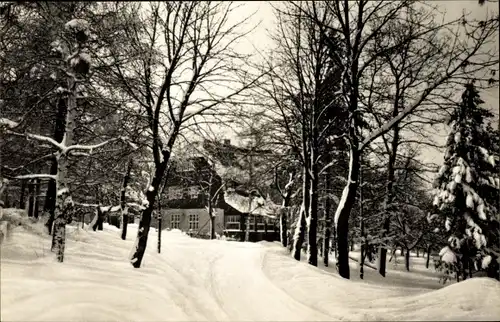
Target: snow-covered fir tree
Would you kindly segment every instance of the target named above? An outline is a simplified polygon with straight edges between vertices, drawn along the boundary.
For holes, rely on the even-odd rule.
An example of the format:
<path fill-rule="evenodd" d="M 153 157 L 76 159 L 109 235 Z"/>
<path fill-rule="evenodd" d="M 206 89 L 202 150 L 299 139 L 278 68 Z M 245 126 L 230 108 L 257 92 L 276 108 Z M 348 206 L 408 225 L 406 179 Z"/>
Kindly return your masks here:
<path fill-rule="evenodd" d="M 477 90 L 473 84 L 467 84 L 461 100 L 451 116 L 450 123 L 451 131 L 447 139 L 444 163 L 439 172 L 435 184 L 435 194 L 433 203 L 437 211 L 431 218 L 436 218 L 444 226 L 449 243 L 440 251 L 440 260 L 437 267 L 445 270 L 446 275 L 456 272 L 457 280 L 471 275 L 473 270 L 486 270 L 489 276 L 498 278 L 499 245 L 498 234 L 499 221 L 498 216 L 499 207 L 498 144 L 498 134 L 489 126 L 485 126 L 485 121 L 493 116 L 490 112 L 480 106 L 483 102 Z"/>

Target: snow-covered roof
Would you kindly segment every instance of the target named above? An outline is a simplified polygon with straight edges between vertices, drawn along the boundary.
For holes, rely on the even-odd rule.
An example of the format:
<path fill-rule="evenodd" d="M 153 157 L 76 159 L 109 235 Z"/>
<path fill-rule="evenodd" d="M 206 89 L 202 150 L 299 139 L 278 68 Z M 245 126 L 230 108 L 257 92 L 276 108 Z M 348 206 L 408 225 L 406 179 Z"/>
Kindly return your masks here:
<path fill-rule="evenodd" d="M 224 194 L 224 199 L 227 204 L 238 211 L 242 213 L 249 213 L 253 215 L 265 216 L 266 217 L 275 218 L 279 212 L 281 207 L 272 202 L 261 197 L 253 197 L 250 205 L 250 198 L 242 195 L 234 191 L 226 191 Z"/>

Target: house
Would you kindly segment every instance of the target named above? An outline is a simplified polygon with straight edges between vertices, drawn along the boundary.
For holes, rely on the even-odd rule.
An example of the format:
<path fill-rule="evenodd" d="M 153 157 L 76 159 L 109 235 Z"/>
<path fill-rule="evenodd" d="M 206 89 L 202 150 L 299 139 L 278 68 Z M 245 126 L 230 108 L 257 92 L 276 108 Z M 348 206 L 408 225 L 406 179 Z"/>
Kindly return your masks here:
<path fill-rule="evenodd" d="M 223 205 L 225 213 L 224 220 L 224 235 L 237 240 L 245 240 L 247 219 L 250 226 L 248 230 L 249 241 L 255 241 L 266 240 L 271 241 L 279 239 L 278 226 L 278 214 L 281 208 L 273 203 L 269 195 L 275 187 L 271 188 L 274 179 L 269 180 L 268 165 L 274 155 L 272 151 L 260 149 L 253 147 L 240 147 L 232 145 L 229 140 L 220 142 L 205 140 L 202 147 L 213 158 L 220 176 L 224 178 L 225 184 Z M 263 198 L 263 194 L 267 194 L 267 198 Z"/>
<path fill-rule="evenodd" d="M 173 160 L 163 197 L 161 198 L 162 212 L 162 229 L 179 229 L 195 236 L 205 237 L 210 235 L 210 220 L 207 208 L 210 195 L 212 201 L 215 214 L 215 230 L 217 234 L 238 240 L 244 240 L 247 216 L 250 220 L 249 241 L 267 240 L 271 241 L 279 238 L 277 222 L 277 215 L 278 207 L 269 200 L 265 200 L 259 192 L 246 193 L 247 188 L 238 181 L 242 179 L 242 171 L 231 171 L 247 165 L 236 164 L 237 156 L 249 152 L 243 148 L 233 146 L 227 140 L 222 143 L 205 140 L 201 145 L 204 151 L 204 156 L 191 157 L 184 160 Z M 152 221 L 152 227 L 158 227 L 158 222 L 156 218 Z M 211 159 L 212 163 L 208 163 L 207 156 Z M 227 175 L 231 172 L 232 176 Z"/>
<path fill-rule="evenodd" d="M 279 231 L 277 223 L 280 207 L 269 200 L 264 199 L 256 193 L 248 194 L 241 191 L 233 190 L 228 190 L 224 196 L 226 214 L 224 218 L 224 235 L 232 239 L 244 241 L 245 239 L 247 218 L 249 223 L 248 236 L 248 240 L 253 242 L 262 240 L 271 241 L 279 240 Z"/>
<path fill-rule="evenodd" d="M 221 180 L 204 157 L 194 157 L 184 160 L 172 160 L 172 165 L 169 171 L 168 180 L 161 198 L 162 229 L 179 229 L 188 233 L 193 236 L 206 237 L 210 236 L 210 217 L 207 209 L 210 195 L 213 202 L 212 208 L 215 215 L 215 233 L 222 236 L 224 228 L 223 225 L 224 211 L 221 198 L 215 198 L 221 185 Z M 157 215 L 152 221 L 151 226 L 157 228 L 158 226 Z"/>

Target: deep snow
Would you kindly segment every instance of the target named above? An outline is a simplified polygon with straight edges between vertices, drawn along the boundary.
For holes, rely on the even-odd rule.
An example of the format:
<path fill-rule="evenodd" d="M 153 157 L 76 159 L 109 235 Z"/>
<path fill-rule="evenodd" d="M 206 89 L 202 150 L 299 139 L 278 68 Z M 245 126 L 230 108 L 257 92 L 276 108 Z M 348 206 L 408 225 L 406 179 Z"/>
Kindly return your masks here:
<path fill-rule="evenodd" d="M 162 232 L 162 254 L 156 254 L 156 230 L 150 232 L 149 246 L 140 269 L 133 269 L 128 260 L 138 226 L 131 223 L 127 241 L 121 241 L 117 227 L 105 225 L 103 231 L 88 231 L 68 226 L 68 240 L 64 264 L 57 263 L 50 251 L 50 238 L 42 233 L 42 227 L 29 230 L 18 226 L 1 246 L 1 321 L 201 321 L 205 320 L 248 321 L 365 320 L 500 320 L 500 283 L 486 278 L 476 278 L 441 288 L 433 271 L 421 266 L 422 258 L 412 258 L 414 272 L 403 272 L 401 262 L 395 270 L 390 262 L 387 279 L 379 278 L 374 270 L 366 268 L 366 281 L 359 280 L 353 269 L 353 280 L 344 280 L 337 275 L 334 268 L 320 269 L 294 260 L 276 243 L 247 243 L 193 239 L 178 231 Z"/>

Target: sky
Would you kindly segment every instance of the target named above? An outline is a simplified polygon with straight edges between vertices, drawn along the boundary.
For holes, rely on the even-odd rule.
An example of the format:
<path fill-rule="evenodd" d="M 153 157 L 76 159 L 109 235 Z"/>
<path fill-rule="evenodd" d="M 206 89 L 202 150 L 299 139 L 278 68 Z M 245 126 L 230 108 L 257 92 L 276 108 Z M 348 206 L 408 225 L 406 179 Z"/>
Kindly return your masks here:
<path fill-rule="evenodd" d="M 248 15 L 254 13 L 254 14 L 247 27 L 255 27 L 254 31 L 238 44 L 238 50 L 249 53 L 268 50 L 272 44 L 269 35 L 269 31 L 273 30 L 275 19 L 271 3 L 266 1 L 236 1 L 235 4 L 241 6 L 231 18 L 235 22 Z M 446 20 L 459 18 L 463 11 L 470 12 L 472 18 L 480 19 L 486 17 L 492 11 L 498 12 L 498 2 L 488 2 L 482 6 L 479 5 L 477 0 L 459 1 L 450 1 L 432 1 L 432 4 L 437 4 L 445 15 Z M 485 102 L 485 106 L 493 112 L 495 116 L 494 125 L 498 123 L 499 107 L 499 92 L 498 87 L 481 93 L 482 98 Z M 420 157 L 422 161 L 440 164 L 443 162 L 443 151 L 439 151 L 433 148 L 423 148 L 422 153 Z M 439 144 L 444 144 L 447 134 L 447 128 L 445 126 L 436 134 L 435 141 Z M 497 40 L 497 48 L 500 46 Z"/>

